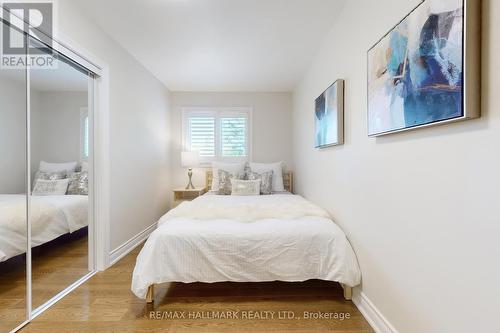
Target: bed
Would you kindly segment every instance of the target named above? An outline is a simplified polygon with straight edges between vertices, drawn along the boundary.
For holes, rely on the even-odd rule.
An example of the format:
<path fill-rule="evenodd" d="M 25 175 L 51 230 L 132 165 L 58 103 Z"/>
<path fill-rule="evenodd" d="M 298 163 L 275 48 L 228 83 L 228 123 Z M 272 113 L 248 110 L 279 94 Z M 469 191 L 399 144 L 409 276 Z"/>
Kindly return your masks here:
<path fill-rule="evenodd" d="M 163 216 L 159 221 L 157 229 L 151 234 L 138 256 L 133 274 L 131 290 L 138 297 L 153 303 L 154 285 L 169 282 L 254 282 L 277 281 L 297 282 L 316 279 L 340 282 L 344 289 L 344 297 L 350 300 L 352 288 L 360 283 L 361 275 L 356 256 L 344 233 L 329 217 L 328 213 L 300 196 L 292 194 L 294 180 L 290 171 L 283 174 L 286 192 L 256 196 L 225 196 L 208 193 L 192 201 L 183 203 Z M 208 190 L 211 186 L 212 175 L 209 170 L 206 176 Z"/>
<path fill-rule="evenodd" d="M 34 247 L 44 244 L 57 238 L 62 235 L 75 232 L 87 226 L 88 226 L 88 196 L 84 195 L 52 195 L 48 196 L 32 196 L 30 205 L 31 209 L 31 245 Z M 21 194 L 7 195 L 2 194 L 0 197 L 0 262 L 3 262 L 11 258 L 26 252 L 27 239 L 26 234 L 26 196 Z"/>

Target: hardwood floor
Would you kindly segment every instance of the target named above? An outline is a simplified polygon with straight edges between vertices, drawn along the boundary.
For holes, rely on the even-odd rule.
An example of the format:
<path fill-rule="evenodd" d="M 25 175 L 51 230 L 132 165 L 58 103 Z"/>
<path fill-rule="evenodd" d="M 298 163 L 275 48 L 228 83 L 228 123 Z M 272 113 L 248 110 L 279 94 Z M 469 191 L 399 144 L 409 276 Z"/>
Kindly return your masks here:
<path fill-rule="evenodd" d="M 63 237 L 55 246 L 50 246 L 33 251 L 32 270 L 32 307 L 35 309 L 40 306 L 89 272 L 88 265 L 88 230 L 79 230 L 80 234 Z"/>
<path fill-rule="evenodd" d="M 151 306 L 134 296 L 130 291 L 131 277 L 139 247 L 105 272 L 99 273 L 26 326 L 21 332 L 32 332 L 46 333 L 59 332 L 262 332 L 374 332 L 352 302 L 343 300 L 341 287 L 335 283 L 320 281 L 310 281 L 302 283 L 284 283 L 280 282 L 260 283 L 223 283 L 205 284 L 201 283 L 185 284 L 180 283 L 159 285 L 155 289 L 155 303 Z M 336 313 L 338 317 L 327 319 L 308 319 L 304 317 L 304 311 L 311 312 Z M 231 319 L 214 318 L 215 314 L 236 317 Z M 340 315 L 350 316 L 341 320 Z"/>
<path fill-rule="evenodd" d="M 71 284 L 88 273 L 88 251 L 87 230 L 85 229 L 43 245 L 32 250 L 32 298 L 33 310 L 40 306 Z M 17 326 L 26 319 L 26 266 L 25 255 L 10 259 L 6 262 L 0 263 L 0 333 L 7 332 Z"/>

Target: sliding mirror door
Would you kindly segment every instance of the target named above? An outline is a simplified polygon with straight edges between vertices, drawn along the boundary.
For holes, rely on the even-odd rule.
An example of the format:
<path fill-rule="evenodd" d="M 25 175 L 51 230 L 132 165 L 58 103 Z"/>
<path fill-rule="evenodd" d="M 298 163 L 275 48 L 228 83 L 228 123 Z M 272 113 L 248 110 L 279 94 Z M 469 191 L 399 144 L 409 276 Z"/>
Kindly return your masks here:
<path fill-rule="evenodd" d="M 26 267 L 27 245 L 27 192 L 26 171 L 27 149 L 27 124 L 26 107 L 27 103 L 26 88 L 26 71 L 22 69 L 9 69 L 1 68 L 0 73 L 0 229 L 0 332 L 9 332 L 24 322 L 27 318 L 27 288 Z M 9 27 L 6 23 L 0 20 L 1 28 L 10 31 L 11 39 L 23 45 L 23 34 Z"/>
<path fill-rule="evenodd" d="M 30 160 L 32 192 L 30 200 L 30 212 L 32 259 L 32 309 L 38 308 L 68 287 L 89 273 L 89 155 L 91 151 L 89 139 L 91 132 L 89 117 L 89 107 L 92 96 L 92 87 L 93 77 L 89 72 L 67 58 L 54 52 L 55 68 L 29 69 L 30 106 Z M 30 50 L 40 47 L 35 40 L 30 39 Z"/>

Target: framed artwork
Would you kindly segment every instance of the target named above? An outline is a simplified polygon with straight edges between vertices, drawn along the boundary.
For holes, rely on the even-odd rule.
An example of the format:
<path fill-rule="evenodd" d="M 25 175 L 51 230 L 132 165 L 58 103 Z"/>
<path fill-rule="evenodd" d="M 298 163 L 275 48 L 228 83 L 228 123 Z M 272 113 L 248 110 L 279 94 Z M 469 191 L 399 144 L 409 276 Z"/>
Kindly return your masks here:
<path fill-rule="evenodd" d="M 331 146 L 340 145 L 344 143 L 344 80 L 338 79 L 317 98 L 315 102 L 315 148 L 323 148 Z"/>
<path fill-rule="evenodd" d="M 368 136 L 377 136 L 427 126 L 480 117 L 480 0 L 425 0 L 368 51 Z"/>

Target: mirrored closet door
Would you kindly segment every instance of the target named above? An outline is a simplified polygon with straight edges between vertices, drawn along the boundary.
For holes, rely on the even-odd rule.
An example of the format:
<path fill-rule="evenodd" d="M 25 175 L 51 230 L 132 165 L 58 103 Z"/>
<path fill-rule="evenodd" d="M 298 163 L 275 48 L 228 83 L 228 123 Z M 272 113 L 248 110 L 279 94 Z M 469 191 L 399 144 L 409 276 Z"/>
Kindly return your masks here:
<path fill-rule="evenodd" d="M 16 328 L 27 319 L 27 277 L 26 273 L 27 243 L 27 171 L 26 167 L 27 155 L 27 118 L 26 71 L 22 69 L 10 69 L 8 70 L 0 70 L 0 332 L 8 332 Z M 12 38 L 22 43 L 23 37 L 21 32 L 13 30 L 10 34 Z M 9 29 L 5 22 L 1 21 L 2 29 Z"/>
<path fill-rule="evenodd" d="M 46 50 L 54 59 L 53 68 L 29 69 L 30 103 L 30 170 L 32 192 L 30 200 L 31 251 L 32 309 L 38 308 L 69 286 L 89 273 L 89 157 L 90 151 L 89 100 L 91 103 L 93 77 L 90 72 L 64 56 L 52 50 Z M 29 38 L 29 52 L 44 50 L 45 46 L 36 40 Z"/>
<path fill-rule="evenodd" d="M 19 57 L 42 55 L 52 58 L 52 67 L 4 68 L 0 68 L 0 306 L 0 333 L 15 330 L 41 312 L 95 270 L 93 248 L 92 191 L 93 163 L 93 103 L 95 74 L 68 57 L 79 59 L 73 52 L 62 48 L 64 54 L 56 51 L 0 19 L 3 28 L 11 39 L 24 46 L 24 54 Z"/>

